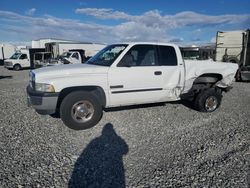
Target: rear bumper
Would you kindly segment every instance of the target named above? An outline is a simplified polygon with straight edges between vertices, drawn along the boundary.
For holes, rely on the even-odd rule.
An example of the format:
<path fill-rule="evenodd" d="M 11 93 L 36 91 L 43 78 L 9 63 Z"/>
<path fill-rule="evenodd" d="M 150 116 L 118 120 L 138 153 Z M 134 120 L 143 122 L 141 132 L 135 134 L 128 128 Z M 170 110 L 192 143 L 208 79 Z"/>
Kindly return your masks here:
<path fill-rule="evenodd" d="M 43 115 L 52 114 L 56 112 L 56 109 L 58 97 L 59 93 L 50 93 L 40 92 L 34 91 L 29 85 L 26 89 L 27 93 L 27 98 L 28 106 L 30 106 L 34 108 L 37 112 L 38 113 Z"/>

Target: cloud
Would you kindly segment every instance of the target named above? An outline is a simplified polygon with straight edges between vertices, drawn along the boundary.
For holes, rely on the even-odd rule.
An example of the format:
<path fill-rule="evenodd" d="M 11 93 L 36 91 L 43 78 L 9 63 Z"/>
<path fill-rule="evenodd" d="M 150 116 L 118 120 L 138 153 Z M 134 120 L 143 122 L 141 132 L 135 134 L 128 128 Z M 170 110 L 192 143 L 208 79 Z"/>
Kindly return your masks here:
<path fill-rule="evenodd" d="M 169 40 L 169 42 L 176 43 L 180 43 L 184 41 L 184 39 L 182 38 L 171 38 L 173 39 Z"/>
<path fill-rule="evenodd" d="M 152 10 L 145 13 L 141 15 L 131 15 L 124 12 L 118 11 L 111 9 L 84 8 L 78 8 L 75 12 L 79 14 L 82 14 L 95 17 L 96 18 L 104 20 L 124 20 L 131 21 L 144 24 L 145 25 L 155 27 L 159 27 L 178 28 L 186 26 L 193 26 L 191 25 L 200 26 L 198 25 L 205 26 L 225 24 L 230 24 L 241 23 L 250 21 L 250 14 L 237 15 L 233 14 L 223 15 L 214 16 L 196 13 L 197 12 L 187 11 L 181 12 L 174 15 L 162 15 L 159 10 Z"/>
<path fill-rule="evenodd" d="M 28 10 L 25 12 L 25 13 L 30 16 L 34 15 L 35 11 L 36 13 L 36 8 L 32 8 Z"/>
<path fill-rule="evenodd" d="M 58 38 L 81 41 L 92 42 L 111 43 L 123 41 L 158 41 L 165 42 L 169 41 L 174 42 L 185 42 L 183 38 L 188 38 L 182 35 L 189 33 L 190 37 L 189 42 L 196 38 L 202 40 L 203 33 L 209 28 L 211 33 L 211 26 L 216 26 L 213 33 L 217 32 L 216 28 L 226 26 L 231 26 L 237 28 L 240 24 L 245 27 L 249 26 L 250 20 L 250 14 L 235 15 L 231 14 L 214 16 L 187 11 L 171 15 L 162 14 L 159 10 L 153 10 L 145 12 L 140 15 L 132 15 L 124 12 L 111 9 L 83 8 L 75 9 L 75 13 L 90 16 L 102 20 L 116 20 L 112 25 L 99 22 L 100 24 L 85 22 L 74 19 L 64 19 L 48 15 L 39 16 L 27 15 L 23 15 L 8 11 L 0 11 L 0 36 L 8 36 L 11 40 L 24 41 L 40 38 Z M 197 36 L 194 36 L 195 31 Z M 198 31 L 201 34 L 197 35 Z"/>
<path fill-rule="evenodd" d="M 112 28 L 104 25 L 93 24 L 89 24 L 81 22 L 77 20 L 69 19 L 63 19 L 55 17 L 48 15 L 41 17 L 34 17 L 21 15 L 13 12 L 5 11 L 0 11 L 0 21 L 4 22 L 0 26 L 0 28 L 4 28 L 5 32 L 11 31 L 13 33 L 13 37 L 19 36 L 19 38 L 30 40 L 40 38 L 46 38 L 48 37 L 69 39 L 73 40 L 84 41 L 91 41 L 104 42 L 108 40 L 107 35 Z"/>
<path fill-rule="evenodd" d="M 216 37 L 212 37 L 210 41 L 211 43 L 215 43 L 216 41 Z"/>
<path fill-rule="evenodd" d="M 118 11 L 114 11 L 113 9 L 100 8 L 102 9 L 94 8 L 80 8 L 75 10 L 75 13 L 88 15 L 91 16 L 95 17 L 99 19 L 110 19 L 119 20 L 123 19 L 128 20 L 130 16 L 131 17 L 134 17 L 122 12 Z"/>

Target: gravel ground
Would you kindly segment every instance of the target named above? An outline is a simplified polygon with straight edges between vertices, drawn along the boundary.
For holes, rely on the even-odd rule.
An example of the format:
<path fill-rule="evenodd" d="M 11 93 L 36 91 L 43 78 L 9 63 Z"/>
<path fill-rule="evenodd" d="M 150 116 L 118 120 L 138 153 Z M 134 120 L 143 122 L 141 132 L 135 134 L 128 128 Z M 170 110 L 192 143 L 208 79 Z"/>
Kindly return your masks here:
<path fill-rule="evenodd" d="M 208 114 L 195 111 L 181 104 L 175 103 L 168 103 L 161 105 L 150 105 L 137 108 L 126 108 L 118 110 L 114 109 L 104 113 L 103 118 L 98 125 L 90 129 L 82 131 L 73 131 L 64 126 L 61 120 L 46 116 L 38 115 L 33 109 L 26 107 L 26 97 L 25 88 L 28 82 L 28 70 L 16 72 L 4 69 L 1 65 L 0 70 L 0 107 L 0 187 L 79 187 L 124 187 L 232 187 L 250 187 L 250 83 L 235 83 L 233 89 L 224 95 L 221 107 L 216 112 Z"/>

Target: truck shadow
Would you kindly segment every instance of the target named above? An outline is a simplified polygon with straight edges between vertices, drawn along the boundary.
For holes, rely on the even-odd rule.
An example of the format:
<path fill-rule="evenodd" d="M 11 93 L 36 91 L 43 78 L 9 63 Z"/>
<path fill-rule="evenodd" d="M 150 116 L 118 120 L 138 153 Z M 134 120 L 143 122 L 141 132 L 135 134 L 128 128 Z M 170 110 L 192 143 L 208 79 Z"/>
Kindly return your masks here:
<path fill-rule="evenodd" d="M 0 79 L 12 79 L 14 77 L 10 76 L 0 76 Z"/>
<path fill-rule="evenodd" d="M 190 109 L 197 111 L 191 101 L 180 100 L 182 101 L 166 102 L 159 103 L 145 104 L 137 105 L 125 106 L 119 107 L 103 108 L 104 112 L 114 112 L 118 111 L 131 110 L 141 108 L 150 108 L 154 107 L 165 106 L 167 104 L 171 104 L 176 105 L 174 104 L 182 105 Z M 55 113 L 50 115 L 50 117 L 58 119 L 60 116 L 59 112 L 58 111 Z"/>
<path fill-rule="evenodd" d="M 165 106 L 166 103 L 154 103 L 150 104 L 144 104 L 136 105 L 126 106 L 116 107 L 104 108 L 104 111 L 107 112 L 113 112 L 118 111 L 129 110 L 141 108 L 148 108 L 160 106 Z"/>
<path fill-rule="evenodd" d="M 122 138 L 116 134 L 112 124 L 108 123 L 104 127 L 101 135 L 93 140 L 89 143 L 75 163 L 73 171 L 70 179 L 68 185 L 70 187 L 94 187 L 125 188 L 125 173 L 122 156 L 128 154 L 128 146 Z"/>

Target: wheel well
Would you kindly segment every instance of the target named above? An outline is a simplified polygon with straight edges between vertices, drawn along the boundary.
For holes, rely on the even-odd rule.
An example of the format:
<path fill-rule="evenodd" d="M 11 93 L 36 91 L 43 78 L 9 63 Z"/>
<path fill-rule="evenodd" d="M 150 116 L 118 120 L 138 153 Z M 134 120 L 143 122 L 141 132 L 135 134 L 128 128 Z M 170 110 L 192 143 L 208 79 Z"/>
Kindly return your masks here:
<path fill-rule="evenodd" d="M 215 86 L 215 82 L 216 83 L 221 80 L 222 80 L 223 76 L 221 74 L 211 73 L 207 73 L 202 75 L 201 75 L 194 80 L 193 85 L 189 91 L 188 93 L 182 95 L 182 98 L 185 99 L 193 99 L 201 90 L 205 90 L 211 88 Z M 222 91 L 218 88 L 216 87 L 214 88 L 220 92 Z"/>
<path fill-rule="evenodd" d="M 237 63 L 238 65 L 239 61 L 236 57 L 231 57 L 230 59 L 229 57 L 227 61 L 233 63 Z"/>
<path fill-rule="evenodd" d="M 82 86 L 78 87 L 74 87 L 64 88 L 59 94 L 58 100 L 57 103 L 57 110 L 61 108 L 60 107 L 61 103 L 66 96 L 70 93 L 76 91 L 88 91 L 92 93 L 96 96 L 103 107 L 106 105 L 106 96 L 104 91 L 101 87 L 97 86 Z"/>
<path fill-rule="evenodd" d="M 13 67 L 18 66 L 20 66 L 22 69 L 22 66 L 18 63 L 17 63 L 13 65 Z"/>
<path fill-rule="evenodd" d="M 208 74 L 204 74 L 200 76 L 194 80 L 194 84 L 199 84 L 203 83 L 206 84 L 208 83 L 213 84 L 221 80 L 222 80 L 223 76 L 220 74 L 210 73 L 206 73 Z"/>

